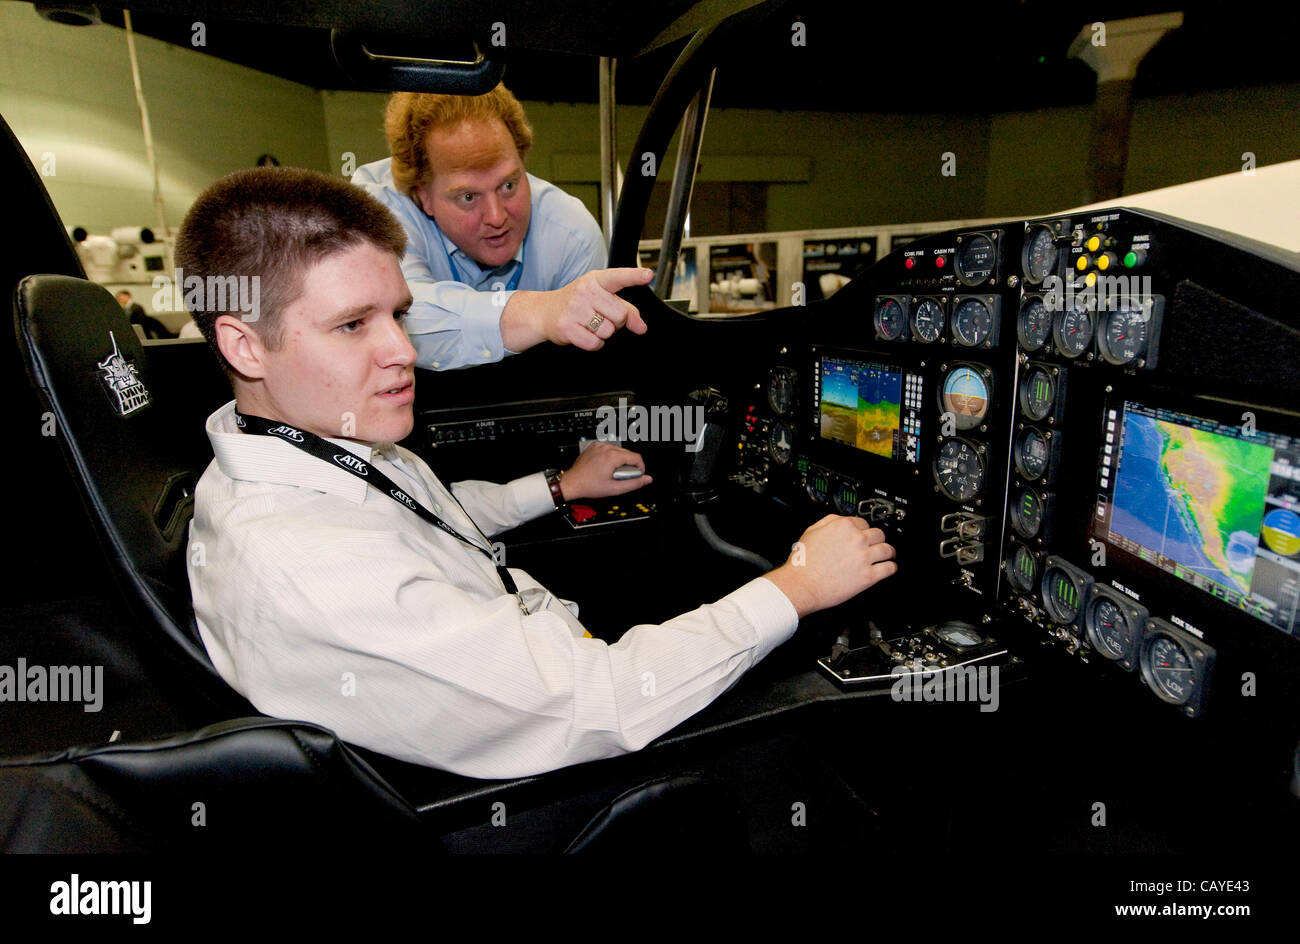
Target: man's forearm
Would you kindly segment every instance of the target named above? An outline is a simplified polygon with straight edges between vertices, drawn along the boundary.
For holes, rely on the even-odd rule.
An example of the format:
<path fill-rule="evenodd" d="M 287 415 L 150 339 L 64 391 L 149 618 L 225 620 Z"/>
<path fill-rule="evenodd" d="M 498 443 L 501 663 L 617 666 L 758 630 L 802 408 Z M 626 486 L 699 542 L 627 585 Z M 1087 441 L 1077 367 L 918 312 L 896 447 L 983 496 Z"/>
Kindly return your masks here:
<path fill-rule="evenodd" d="M 503 343 L 507 350 L 520 352 L 548 339 L 543 328 L 545 321 L 545 311 L 549 294 L 545 292 L 517 290 L 513 292 L 502 312 L 500 323 L 500 330 Z"/>

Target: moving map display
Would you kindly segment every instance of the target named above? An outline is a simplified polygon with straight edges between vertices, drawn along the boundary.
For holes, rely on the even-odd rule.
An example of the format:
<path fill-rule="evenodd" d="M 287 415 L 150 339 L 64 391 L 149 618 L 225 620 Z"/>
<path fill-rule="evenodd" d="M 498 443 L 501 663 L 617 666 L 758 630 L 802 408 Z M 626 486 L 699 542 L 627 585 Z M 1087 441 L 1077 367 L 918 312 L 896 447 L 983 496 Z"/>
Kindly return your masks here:
<path fill-rule="evenodd" d="M 898 455 L 903 376 L 898 368 L 881 364 L 863 362 L 847 358 L 827 356 L 821 362 L 820 399 L 820 436 L 824 439 L 845 443 L 863 451 L 892 459 Z"/>
<path fill-rule="evenodd" d="M 1236 427 L 1127 401 L 1119 417 L 1113 409 L 1107 417 L 1107 448 L 1101 475 L 1102 494 L 1093 535 L 1290 634 L 1298 632 L 1297 607 L 1300 589 L 1300 441 L 1254 428 L 1249 423 Z"/>

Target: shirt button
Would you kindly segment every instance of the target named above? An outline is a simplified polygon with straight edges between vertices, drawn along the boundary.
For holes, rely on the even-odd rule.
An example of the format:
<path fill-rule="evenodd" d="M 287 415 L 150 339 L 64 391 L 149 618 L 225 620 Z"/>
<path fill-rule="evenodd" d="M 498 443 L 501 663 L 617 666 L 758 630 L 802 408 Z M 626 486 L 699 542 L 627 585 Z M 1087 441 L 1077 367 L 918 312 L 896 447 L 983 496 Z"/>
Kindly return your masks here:
<path fill-rule="evenodd" d="M 434 361 L 432 362 L 431 363 L 431 367 L 436 370 L 440 368 L 440 365 L 438 361 Z"/>
<path fill-rule="evenodd" d="M 491 351 L 485 347 L 481 352 L 483 357 L 487 358 L 491 356 Z"/>

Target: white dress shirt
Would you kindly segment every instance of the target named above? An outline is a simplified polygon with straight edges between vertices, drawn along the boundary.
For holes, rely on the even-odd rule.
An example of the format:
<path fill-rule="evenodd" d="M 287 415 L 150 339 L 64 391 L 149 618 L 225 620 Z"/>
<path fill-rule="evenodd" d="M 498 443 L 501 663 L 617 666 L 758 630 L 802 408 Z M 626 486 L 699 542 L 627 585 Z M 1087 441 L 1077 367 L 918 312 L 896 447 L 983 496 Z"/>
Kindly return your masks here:
<path fill-rule="evenodd" d="M 783 592 L 761 577 L 719 600 L 659 625 L 637 625 L 613 645 L 583 635 L 580 625 L 560 606 L 525 615 L 503 588 L 490 556 L 471 549 L 355 476 L 276 438 L 241 433 L 235 425 L 233 401 L 210 416 L 206 428 L 216 456 L 197 485 L 188 573 L 201 637 L 219 674 L 263 713 L 325 725 L 347 741 L 399 758 L 485 779 L 523 776 L 638 749 L 704 707 L 795 630 L 798 616 Z M 554 508 L 541 473 L 502 485 L 473 481 L 454 483 L 454 496 L 488 537 Z M 483 544 L 473 525 L 422 460 L 400 447 L 330 439 L 373 464 L 460 533 Z M 511 569 L 520 590 L 540 587 L 526 572 Z"/>

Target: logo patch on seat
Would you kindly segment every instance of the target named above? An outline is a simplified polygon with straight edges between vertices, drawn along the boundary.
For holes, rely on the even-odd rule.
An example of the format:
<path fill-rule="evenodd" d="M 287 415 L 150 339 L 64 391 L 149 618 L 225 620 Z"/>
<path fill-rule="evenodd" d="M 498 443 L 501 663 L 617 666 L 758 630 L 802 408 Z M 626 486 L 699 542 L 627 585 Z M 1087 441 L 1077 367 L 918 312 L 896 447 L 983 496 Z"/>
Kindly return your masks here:
<path fill-rule="evenodd" d="M 119 349 L 114 333 L 109 331 L 114 351 L 103 361 L 98 363 L 97 367 L 104 372 L 100 377 L 115 400 L 116 408 L 121 416 L 126 416 L 148 405 L 151 401 L 150 393 L 139 378 L 137 367 L 126 359 Z"/>

